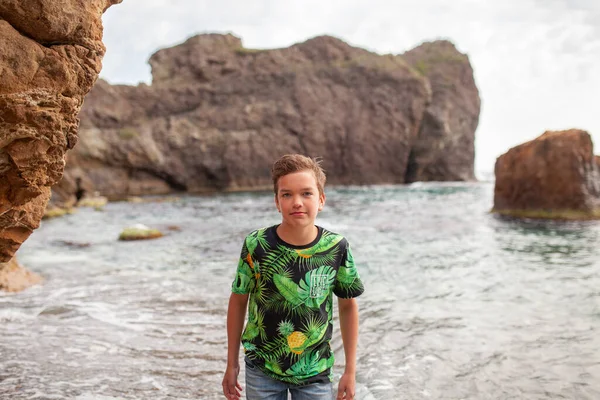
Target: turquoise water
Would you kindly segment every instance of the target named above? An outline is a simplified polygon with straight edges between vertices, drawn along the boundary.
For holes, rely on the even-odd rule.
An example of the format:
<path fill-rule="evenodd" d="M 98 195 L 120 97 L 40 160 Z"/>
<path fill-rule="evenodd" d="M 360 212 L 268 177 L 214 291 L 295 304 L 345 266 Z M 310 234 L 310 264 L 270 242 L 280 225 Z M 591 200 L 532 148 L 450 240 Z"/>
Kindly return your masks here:
<path fill-rule="evenodd" d="M 455 184 L 431 184 L 403 186 L 351 187 L 328 189 L 327 204 L 317 223 L 348 238 L 367 290 L 359 299 L 361 322 L 358 354 L 357 399 L 600 399 L 600 222 L 562 223 L 502 220 L 487 213 L 492 205 L 493 183 Z M 81 208 L 76 214 L 44 222 L 18 252 L 20 262 L 47 278 L 45 284 L 17 294 L 0 294 L 0 398 L 21 399 L 219 399 L 226 355 L 225 318 L 228 295 L 243 237 L 253 229 L 279 222 L 271 193 L 240 193 L 199 197 L 182 197 L 173 202 L 111 203 L 102 212 Z M 167 236 L 144 242 L 117 242 L 121 229 L 136 222 L 163 229 Z M 338 334 L 332 342 L 338 360 L 336 376 L 341 372 L 344 351 Z"/>

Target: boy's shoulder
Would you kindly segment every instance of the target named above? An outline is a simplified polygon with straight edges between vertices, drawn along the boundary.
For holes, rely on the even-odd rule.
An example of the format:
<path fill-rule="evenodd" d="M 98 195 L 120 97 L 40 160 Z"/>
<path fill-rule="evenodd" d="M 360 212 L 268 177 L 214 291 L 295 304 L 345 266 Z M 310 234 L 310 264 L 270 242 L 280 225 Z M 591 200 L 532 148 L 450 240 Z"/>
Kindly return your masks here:
<path fill-rule="evenodd" d="M 276 228 L 278 226 L 276 225 L 272 225 L 274 226 L 263 227 L 252 231 L 247 234 L 245 239 L 265 236 L 268 232 Z"/>
<path fill-rule="evenodd" d="M 318 226 L 319 230 L 323 231 L 322 232 L 322 236 L 332 236 L 339 237 L 345 240 L 345 237 L 341 234 L 334 232 L 326 228 Z"/>
<path fill-rule="evenodd" d="M 327 236 L 333 237 L 337 237 L 345 240 L 346 239 L 343 235 L 328 229 L 323 227 L 318 226 L 319 230 L 322 231 L 322 237 Z"/>
<path fill-rule="evenodd" d="M 254 230 L 247 234 L 244 240 L 245 247 L 248 249 L 249 253 L 253 254 L 255 249 L 260 245 L 263 249 L 267 249 L 271 247 L 275 240 L 274 235 L 274 231 L 277 225 L 273 225 L 275 226 L 270 226 L 261 228 Z"/>
<path fill-rule="evenodd" d="M 318 243 L 320 247 L 330 247 L 336 245 L 344 249 L 349 246 L 348 240 L 343 235 L 327 229 L 325 228 L 319 227 L 321 234 L 320 239 Z"/>

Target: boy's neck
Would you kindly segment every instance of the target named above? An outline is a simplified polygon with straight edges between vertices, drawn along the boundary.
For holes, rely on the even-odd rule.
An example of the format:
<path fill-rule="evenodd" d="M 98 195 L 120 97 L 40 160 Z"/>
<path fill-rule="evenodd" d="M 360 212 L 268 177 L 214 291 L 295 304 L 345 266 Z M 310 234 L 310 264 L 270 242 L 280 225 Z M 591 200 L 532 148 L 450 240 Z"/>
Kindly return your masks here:
<path fill-rule="evenodd" d="M 303 227 L 296 227 L 292 228 L 282 223 L 276 229 L 277 235 L 285 242 L 295 246 L 301 246 L 309 244 L 317 238 L 319 231 L 317 227 L 314 224 L 309 226 Z"/>

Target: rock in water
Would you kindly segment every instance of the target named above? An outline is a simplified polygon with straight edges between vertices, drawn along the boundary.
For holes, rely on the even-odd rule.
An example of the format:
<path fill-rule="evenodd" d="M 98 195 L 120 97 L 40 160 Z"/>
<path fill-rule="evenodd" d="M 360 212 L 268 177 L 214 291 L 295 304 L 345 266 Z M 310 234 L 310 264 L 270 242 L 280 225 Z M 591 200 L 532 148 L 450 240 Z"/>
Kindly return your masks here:
<path fill-rule="evenodd" d="M 137 224 L 130 227 L 125 228 L 121 233 L 118 239 L 124 241 L 138 240 L 142 240 L 158 238 L 164 236 L 159 230 L 150 228 L 145 225 L 141 224 Z"/>
<path fill-rule="evenodd" d="M 593 155 L 593 145 L 590 135 L 582 130 L 573 129 L 565 131 L 549 131 L 531 141 L 512 148 L 496 160 L 495 175 L 494 207 L 492 211 L 500 214 L 519 217 L 558 219 L 591 219 L 600 218 L 600 158 Z"/>
<path fill-rule="evenodd" d="M 43 281 L 42 277 L 27 270 L 18 263 L 16 257 L 13 257 L 8 263 L 0 263 L 0 290 L 11 292 L 17 292 L 25 289 L 33 285 L 41 283 Z"/>

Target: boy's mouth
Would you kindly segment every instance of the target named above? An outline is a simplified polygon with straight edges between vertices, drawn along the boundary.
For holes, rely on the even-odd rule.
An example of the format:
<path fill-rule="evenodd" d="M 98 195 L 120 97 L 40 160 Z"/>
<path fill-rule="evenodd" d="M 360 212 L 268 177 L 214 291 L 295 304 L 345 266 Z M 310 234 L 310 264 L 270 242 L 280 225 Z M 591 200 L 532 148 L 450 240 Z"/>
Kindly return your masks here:
<path fill-rule="evenodd" d="M 296 216 L 302 215 L 306 213 L 302 212 L 292 212 L 291 215 Z"/>

